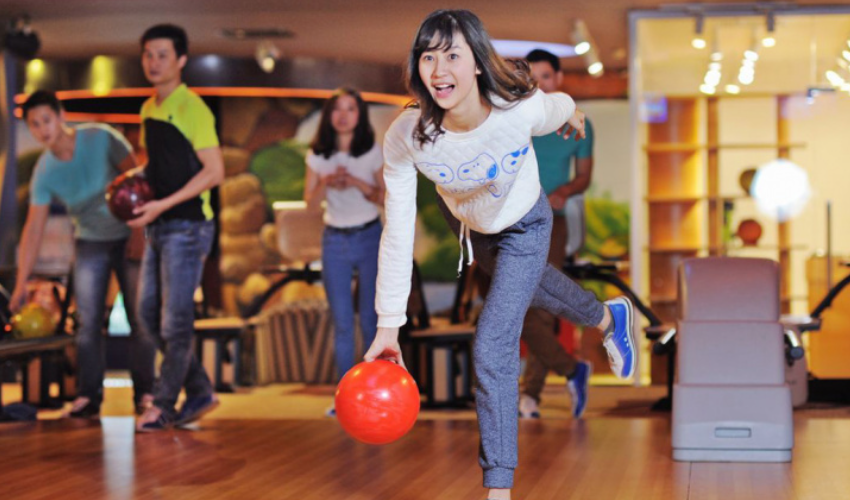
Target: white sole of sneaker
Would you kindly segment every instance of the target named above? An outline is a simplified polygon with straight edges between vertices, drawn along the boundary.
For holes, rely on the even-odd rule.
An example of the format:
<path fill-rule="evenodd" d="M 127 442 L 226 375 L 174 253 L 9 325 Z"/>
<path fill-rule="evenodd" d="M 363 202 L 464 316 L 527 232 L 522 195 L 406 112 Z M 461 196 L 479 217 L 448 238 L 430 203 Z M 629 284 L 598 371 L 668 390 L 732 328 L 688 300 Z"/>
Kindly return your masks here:
<path fill-rule="evenodd" d="M 637 356 L 637 351 L 634 330 L 634 310 L 631 301 L 626 299 L 623 297 L 619 297 L 606 302 L 607 303 L 619 303 L 625 306 L 626 308 L 629 320 L 628 321 L 632 328 L 628 328 L 628 337 L 632 352 L 631 362 L 625 373 L 614 373 L 619 379 L 627 379 L 632 377 L 635 371 Z M 623 361 L 619 355 L 619 351 L 614 346 L 613 351 L 617 360 L 624 364 Z M 610 349 L 608 354 L 611 355 Z"/>
<path fill-rule="evenodd" d="M 629 317 L 629 324 L 633 327 L 628 330 L 629 340 L 632 350 L 631 362 L 627 374 L 621 378 L 631 378 L 634 374 L 636 366 L 637 357 L 636 338 L 635 340 L 634 330 L 635 318 L 633 305 L 630 300 L 624 299 L 622 301 L 626 306 Z"/>

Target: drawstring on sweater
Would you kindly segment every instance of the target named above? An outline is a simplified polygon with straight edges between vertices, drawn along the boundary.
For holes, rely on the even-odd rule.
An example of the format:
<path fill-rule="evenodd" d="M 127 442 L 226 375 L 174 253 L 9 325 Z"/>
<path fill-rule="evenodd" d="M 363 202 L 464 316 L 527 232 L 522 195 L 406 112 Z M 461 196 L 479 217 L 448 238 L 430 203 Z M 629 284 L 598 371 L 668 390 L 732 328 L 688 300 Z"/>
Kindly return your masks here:
<path fill-rule="evenodd" d="M 470 231 L 469 227 L 465 225 L 462 221 L 461 224 L 459 234 L 459 238 L 460 254 L 458 268 L 458 277 L 460 277 L 463 267 L 464 245 L 464 238 L 466 241 L 467 265 L 471 265 L 473 263 L 474 257 L 473 251 L 471 243 Z"/>

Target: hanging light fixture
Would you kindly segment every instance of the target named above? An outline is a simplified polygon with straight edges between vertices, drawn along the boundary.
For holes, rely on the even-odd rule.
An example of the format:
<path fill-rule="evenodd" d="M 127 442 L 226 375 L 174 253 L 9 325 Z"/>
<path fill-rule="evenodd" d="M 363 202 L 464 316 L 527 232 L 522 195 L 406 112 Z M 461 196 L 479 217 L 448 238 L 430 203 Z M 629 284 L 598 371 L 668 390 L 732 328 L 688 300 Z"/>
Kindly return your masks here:
<path fill-rule="evenodd" d="M 702 14 L 698 14 L 695 19 L 695 33 L 692 39 L 691 44 L 695 49 L 701 50 L 706 48 L 707 43 L 703 35 L 704 21 L 704 17 Z"/>
<path fill-rule="evenodd" d="M 262 70 L 267 73 L 272 73 L 274 70 L 277 62 L 280 58 L 281 55 L 279 50 L 275 44 L 270 40 L 263 40 L 258 43 L 255 55 L 256 61 Z"/>
<path fill-rule="evenodd" d="M 604 73 L 604 66 L 599 57 L 597 47 L 586 25 L 583 20 L 577 19 L 574 23 L 572 38 L 575 45 L 575 52 L 583 57 L 589 74 L 594 77 L 601 77 Z"/>
<path fill-rule="evenodd" d="M 767 31 L 765 35 L 761 40 L 761 45 L 766 48 L 770 48 L 776 46 L 776 40 L 774 35 L 775 27 L 775 16 L 772 10 L 767 12 L 766 19 L 766 25 Z"/>

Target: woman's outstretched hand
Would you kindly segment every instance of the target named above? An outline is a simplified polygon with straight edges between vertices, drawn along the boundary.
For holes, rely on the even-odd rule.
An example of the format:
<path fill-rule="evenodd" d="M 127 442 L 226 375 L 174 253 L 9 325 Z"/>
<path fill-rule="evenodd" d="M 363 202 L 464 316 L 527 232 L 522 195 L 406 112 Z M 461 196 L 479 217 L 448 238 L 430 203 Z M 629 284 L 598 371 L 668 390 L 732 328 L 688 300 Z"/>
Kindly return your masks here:
<path fill-rule="evenodd" d="M 585 114 L 579 110 L 577 108 L 572 117 L 568 120 L 566 124 L 557 131 L 559 135 L 563 135 L 563 139 L 569 139 L 574 130 L 576 133 L 576 140 L 580 140 L 586 138 L 585 125 Z"/>
<path fill-rule="evenodd" d="M 374 341 L 364 356 L 365 361 L 370 362 L 379 359 L 387 360 L 396 363 L 406 369 L 398 340 L 398 328 L 391 328 L 379 327 Z"/>

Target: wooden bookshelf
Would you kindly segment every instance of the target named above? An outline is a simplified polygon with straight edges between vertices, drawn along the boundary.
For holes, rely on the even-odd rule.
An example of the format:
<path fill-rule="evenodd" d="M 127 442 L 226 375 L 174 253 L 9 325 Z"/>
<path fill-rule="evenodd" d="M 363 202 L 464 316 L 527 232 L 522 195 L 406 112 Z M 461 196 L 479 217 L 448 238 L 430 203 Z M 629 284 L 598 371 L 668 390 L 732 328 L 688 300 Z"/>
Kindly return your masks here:
<path fill-rule="evenodd" d="M 736 255 L 752 255 L 754 251 L 773 254 L 780 265 L 781 281 L 780 294 L 783 314 L 790 311 L 790 271 L 791 253 L 803 247 L 790 245 L 790 222 L 778 223 L 776 242 L 744 247 L 729 244 L 724 237 L 724 202 L 750 199 L 745 195 L 726 195 L 720 188 L 722 150 L 773 150 L 778 158 L 789 158 L 791 149 L 805 147 L 803 143 L 791 143 L 785 110 L 787 96 L 776 96 L 776 141 L 729 143 L 720 143 L 720 97 L 706 97 L 669 97 L 667 103 L 668 113 L 666 122 L 647 124 L 647 139 L 643 149 L 647 162 L 645 173 L 648 240 L 645 250 L 648 254 L 649 305 L 664 323 L 675 324 L 678 310 L 677 270 L 682 260 L 692 257 Z M 652 355 L 652 383 L 666 382 L 665 360 Z"/>

